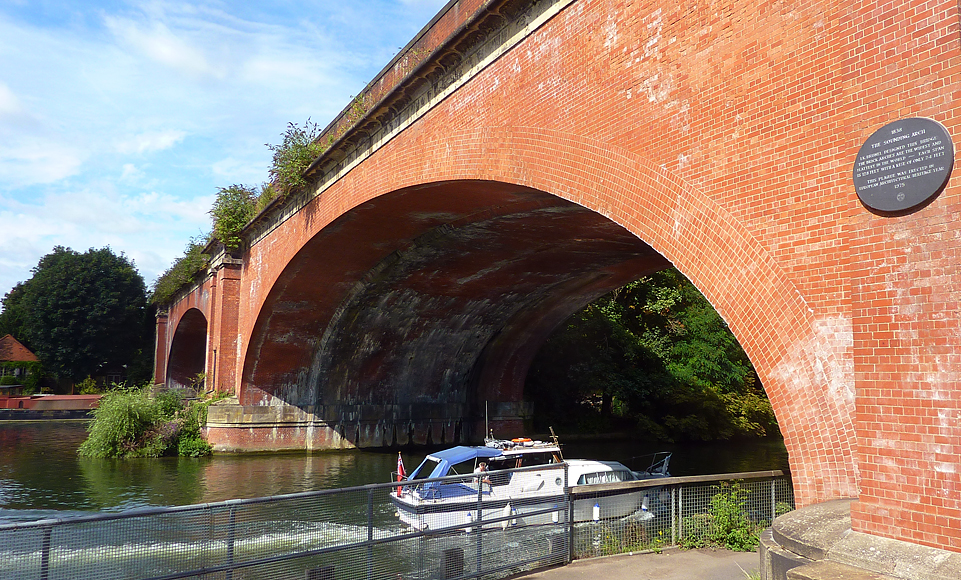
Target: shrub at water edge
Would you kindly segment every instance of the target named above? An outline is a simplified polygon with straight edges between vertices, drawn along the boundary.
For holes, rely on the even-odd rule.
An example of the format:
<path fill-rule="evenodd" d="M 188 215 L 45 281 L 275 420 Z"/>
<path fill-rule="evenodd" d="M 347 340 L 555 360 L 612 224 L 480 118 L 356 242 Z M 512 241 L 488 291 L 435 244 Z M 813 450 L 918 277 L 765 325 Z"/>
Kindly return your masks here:
<path fill-rule="evenodd" d="M 147 387 L 118 387 L 102 396 L 98 409 L 93 410 L 94 419 L 88 427 L 89 435 L 79 448 L 78 453 L 83 456 L 104 458 L 155 457 L 170 455 L 205 456 L 211 454 L 211 447 L 203 438 L 201 431 L 209 401 L 185 401 L 177 391 L 164 391 L 151 398 Z"/>

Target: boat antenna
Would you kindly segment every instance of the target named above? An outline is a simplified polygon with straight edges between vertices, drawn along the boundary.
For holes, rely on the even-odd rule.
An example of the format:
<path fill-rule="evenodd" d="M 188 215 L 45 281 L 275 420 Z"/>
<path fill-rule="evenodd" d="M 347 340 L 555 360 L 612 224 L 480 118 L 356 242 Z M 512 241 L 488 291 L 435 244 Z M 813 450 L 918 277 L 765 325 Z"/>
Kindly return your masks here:
<path fill-rule="evenodd" d="M 549 427 L 552 441 L 556 447 L 557 445 L 558 451 L 558 455 L 563 462 L 563 456 L 558 438 L 555 433 L 552 426 Z"/>
<path fill-rule="evenodd" d="M 485 400 L 485 442 L 493 439 L 492 434 L 489 429 L 489 402 Z"/>

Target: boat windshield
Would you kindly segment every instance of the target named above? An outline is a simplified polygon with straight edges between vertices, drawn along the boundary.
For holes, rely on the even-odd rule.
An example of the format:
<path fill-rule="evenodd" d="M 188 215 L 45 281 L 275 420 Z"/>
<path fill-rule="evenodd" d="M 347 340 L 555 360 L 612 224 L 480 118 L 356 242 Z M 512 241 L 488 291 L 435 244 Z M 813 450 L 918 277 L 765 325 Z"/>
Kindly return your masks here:
<path fill-rule="evenodd" d="M 578 478 L 577 485 L 586 485 L 623 482 L 627 481 L 631 481 L 635 478 L 629 470 L 616 470 L 614 471 L 608 471 L 583 474 Z"/>

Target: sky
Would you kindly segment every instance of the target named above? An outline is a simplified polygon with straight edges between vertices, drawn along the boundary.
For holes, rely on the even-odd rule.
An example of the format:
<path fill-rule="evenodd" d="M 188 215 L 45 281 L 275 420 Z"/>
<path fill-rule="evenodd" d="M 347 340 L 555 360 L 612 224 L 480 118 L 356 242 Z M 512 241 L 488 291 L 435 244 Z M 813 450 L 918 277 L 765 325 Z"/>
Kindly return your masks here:
<path fill-rule="evenodd" d="M 40 258 L 59 244 L 80 252 L 107 246 L 134 261 L 148 288 L 183 253 L 189 241 L 212 230 L 209 212 L 218 188 L 235 184 L 258 185 L 267 180 L 272 153 L 265 144 L 279 144 L 288 124 L 311 121 L 325 127 L 431 19 L 448 0 L 286 0 L 267 1 L 3 0 L 0 4 L 0 297 L 29 276 Z"/>

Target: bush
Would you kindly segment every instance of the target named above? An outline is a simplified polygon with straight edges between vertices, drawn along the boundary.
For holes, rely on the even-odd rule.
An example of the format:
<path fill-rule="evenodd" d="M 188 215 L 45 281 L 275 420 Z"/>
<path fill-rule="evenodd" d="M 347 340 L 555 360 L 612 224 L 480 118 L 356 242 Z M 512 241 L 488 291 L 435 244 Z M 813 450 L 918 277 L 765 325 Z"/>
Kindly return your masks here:
<path fill-rule="evenodd" d="M 75 386 L 77 393 L 81 395 L 100 394 L 102 391 L 93 378 L 89 376 Z"/>
<path fill-rule="evenodd" d="M 226 188 L 220 188 L 213 206 L 209 213 L 213 218 L 213 235 L 229 250 L 235 250 L 241 247 L 243 240 L 239 235 L 253 215 L 257 201 L 257 193 L 254 188 L 236 184 Z"/>
<path fill-rule="evenodd" d="M 177 259 L 172 266 L 161 275 L 154 284 L 151 295 L 150 302 L 157 305 L 162 305 L 170 303 L 180 289 L 194 282 L 199 274 L 207 268 L 209 258 L 202 252 L 207 241 L 201 237 L 190 240 L 183 256 Z"/>
<path fill-rule="evenodd" d="M 730 484 L 723 484 L 713 487 L 718 491 L 712 498 L 710 507 L 707 514 L 697 514 L 684 518 L 681 545 L 685 548 L 698 548 L 708 546 L 722 547 L 735 551 L 754 551 L 758 546 L 760 533 L 767 522 L 751 522 L 745 510 L 745 504 L 749 491 L 741 487 L 739 483 L 735 482 Z"/>
<path fill-rule="evenodd" d="M 319 126 L 308 119 L 303 128 L 294 123 L 289 123 L 281 145 L 266 145 L 273 153 L 272 165 L 269 171 L 272 182 L 280 195 L 285 196 L 306 184 L 304 173 L 313 161 L 325 151 L 326 147 L 318 141 L 322 131 Z"/>
<path fill-rule="evenodd" d="M 169 455 L 184 455 L 194 457 L 210 455 L 212 449 L 203 438 L 202 426 L 205 421 L 207 402 L 192 402 L 185 404 L 181 395 L 175 391 L 164 391 L 151 399 L 146 387 L 138 388 L 119 388 L 104 395 L 101 399 L 100 405 L 94 412 L 94 419 L 88 428 L 89 435 L 77 451 L 82 456 L 103 458 L 154 457 Z"/>
<path fill-rule="evenodd" d="M 77 452 L 81 455 L 91 457 L 125 457 L 135 453 L 139 448 L 143 447 L 148 433 L 158 420 L 158 408 L 149 398 L 144 389 L 127 389 L 121 388 L 105 394 L 100 400 L 98 408 L 93 411 L 94 419 L 88 427 L 89 436 L 80 446 Z"/>

